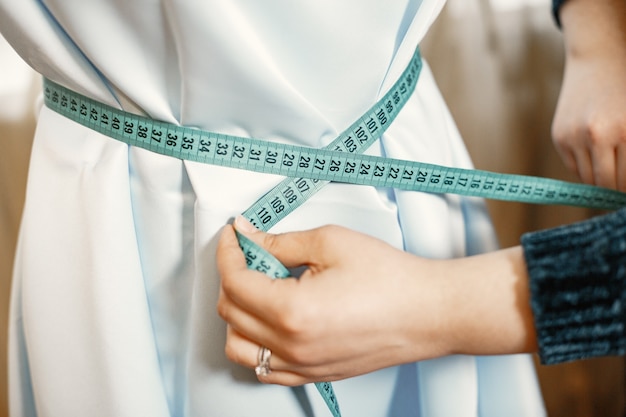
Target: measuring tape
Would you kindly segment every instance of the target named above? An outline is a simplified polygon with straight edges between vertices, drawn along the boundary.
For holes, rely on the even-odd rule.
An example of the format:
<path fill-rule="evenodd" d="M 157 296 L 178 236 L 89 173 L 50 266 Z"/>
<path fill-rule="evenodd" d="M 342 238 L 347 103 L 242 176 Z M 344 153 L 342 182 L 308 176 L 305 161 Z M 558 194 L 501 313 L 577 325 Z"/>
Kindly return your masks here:
<path fill-rule="evenodd" d="M 298 207 L 330 181 L 435 193 L 448 193 L 502 200 L 542 204 L 556 204 L 613 210 L 626 205 L 626 194 L 613 190 L 593 186 L 537 177 L 496 173 L 478 170 L 455 168 L 418 162 L 372 156 L 361 154 L 385 132 L 414 91 L 422 66 L 419 48 L 415 53 L 401 76 L 383 97 L 324 149 L 275 143 L 262 140 L 215 133 L 158 121 L 117 109 L 74 92 L 44 78 L 44 94 L 46 106 L 70 119 L 105 135 L 128 144 L 173 157 L 210 164 L 281 175 L 287 177 L 245 211 L 242 215 L 260 230 L 267 231 Z M 274 257 L 241 234 L 236 233 L 249 268 L 260 271 L 273 278 L 287 278 L 291 273 Z M 340 417 L 341 413 L 331 383 L 325 382 L 315 384 L 334 417 Z"/>

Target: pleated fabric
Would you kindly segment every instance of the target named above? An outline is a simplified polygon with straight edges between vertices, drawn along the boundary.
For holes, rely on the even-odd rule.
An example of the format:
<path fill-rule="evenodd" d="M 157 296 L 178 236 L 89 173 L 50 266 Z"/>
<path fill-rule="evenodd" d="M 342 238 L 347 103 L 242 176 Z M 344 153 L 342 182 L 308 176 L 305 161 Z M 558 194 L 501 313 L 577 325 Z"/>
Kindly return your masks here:
<path fill-rule="evenodd" d="M 26 201 L 16 259 L 10 321 L 10 404 L 12 416 L 217 416 L 324 416 L 330 414 L 313 386 L 293 388 L 258 384 L 253 372 L 229 362 L 224 355 L 225 325 L 216 313 L 219 279 L 215 265 L 216 240 L 222 226 L 280 181 L 280 177 L 173 159 L 129 146 L 88 130 L 42 106 L 33 146 Z M 161 120 L 217 132 L 316 147 L 325 146 L 383 95 L 398 77 L 443 5 L 443 0 L 408 0 L 392 2 L 361 0 L 295 2 L 286 0 L 74 0 L 0 0 L 0 31 L 34 69 L 55 82 L 113 106 Z M 390 368 L 334 384 L 344 416 L 496 417 L 505 416 L 536 417 L 545 414 L 531 359 L 525 355 L 493 357 L 455 356 Z M 483 202 L 479 199 L 417 193 L 331 183 L 277 226 L 274 231 L 298 230 L 333 223 L 373 235 L 395 246 L 428 258 L 452 258 L 496 249 L 496 242 Z M 460 167 L 471 167 L 469 156 L 426 64 L 414 94 L 381 141 L 367 153 Z"/>

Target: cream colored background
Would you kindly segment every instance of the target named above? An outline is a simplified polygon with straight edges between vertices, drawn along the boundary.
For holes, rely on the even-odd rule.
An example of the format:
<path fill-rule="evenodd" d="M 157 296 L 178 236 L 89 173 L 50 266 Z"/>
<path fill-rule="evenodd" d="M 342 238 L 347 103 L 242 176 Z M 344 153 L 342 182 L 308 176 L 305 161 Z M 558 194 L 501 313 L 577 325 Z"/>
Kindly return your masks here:
<path fill-rule="evenodd" d="M 559 88 L 563 62 L 560 32 L 555 28 L 549 12 L 549 0 L 450 0 L 423 46 L 424 55 L 428 58 L 478 168 L 503 172 L 537 175 L 574 180 L 564 169 L 552 147 L 550 139 L 550 124 Z M 31 139 L 34 129 L 35 97 L 39 89 L 39 80 L 19 59 L 4 42 L 0 42 L 0 358 L 6 358 L 6 326 L 11 269 L 24 193 Z M 550 417 L 624 416 L 624 366 L 622 358 L 605 358 L 549 367 L 537 366 Z M 502 246 L 516 245 L 521 233 L 584 218 L 592 214 L 583 209 L 537 206 L 514 203 L 489 202 Z M 4 417 L 6 408 L 6 360 L 0 360 L 0 417 Z"/>

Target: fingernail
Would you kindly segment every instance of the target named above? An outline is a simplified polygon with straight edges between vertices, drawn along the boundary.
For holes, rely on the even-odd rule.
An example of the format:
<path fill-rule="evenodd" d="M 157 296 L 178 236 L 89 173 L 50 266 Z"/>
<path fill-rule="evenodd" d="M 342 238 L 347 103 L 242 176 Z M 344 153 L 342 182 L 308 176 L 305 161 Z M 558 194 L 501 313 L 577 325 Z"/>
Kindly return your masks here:
<path fill-rule="evenodd" d="M 249 221 L 242 216 L 238 215 L 235 220 L 234 223 L 235 228 L 239 231 L 246 233 L 253 233 L 258 231 Z"/>

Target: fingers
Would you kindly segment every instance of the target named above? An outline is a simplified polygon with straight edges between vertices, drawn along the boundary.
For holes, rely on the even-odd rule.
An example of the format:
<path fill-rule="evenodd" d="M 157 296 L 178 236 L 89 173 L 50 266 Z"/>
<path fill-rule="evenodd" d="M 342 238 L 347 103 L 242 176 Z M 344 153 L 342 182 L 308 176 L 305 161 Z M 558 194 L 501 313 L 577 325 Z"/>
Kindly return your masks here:
<path fill-rule="evenodd" d="M 575 163 L 576 167 L 576 172 L 583 183 L 587 184 L 594 184 L 594 169 L 592 163 L 592 159 L 588 152 L 586 148 L 578 149 L 574 152 Z"/>
<path fill-rule="evenodd" d="M 256 374 L 260 382 L 290 386 L 296 386 L 316 382 L 333 381 L 346 378 L 346 375 L 334 373 L 338 364 L 330 363 L 318 366 L 314 365 L 310 366 L 288 361 L 283 358 L 279 350 L 275 350 L 268 346 L 254 342 L 232 328 L 228 326 L 225 352 L 229 360 L 250 369 L 255 369 L 259 364 L 260 360 L 259 355 L 260 349 L 264 346 L 270 350 L 271 354 L 268 362 L 270 373 L 265 375 Z M 349 369 L 355 367 L 350 358 L 341 362 Z"/>
<path fill-rule="evenodd" d="M 218 302 L 218 312 L 227 322 L 242 317 L 238 312 L 239 308 L 252 316 L 265 317 L 273 311 L 276 298 L 276 287 L 270 278 L 259 272 L 248 269 L 242 252 L 240 248 L 233 227 L 227 224 L 223 230 L 217 248 L 217 265 L 221 280 L 221 293 Z"/>
<path fill-rule="evenodd" d="M 300 289 L 300 281 L 295 279 L 273 280 L 259 272 L 247 269 L 244 257 L 238 245 L 236 236 L 232 227 L 226 225 L 218 242 L 217 257 L 218 268 L 221 279 L 221 289 L 217 307 L 218 312 L 222 318 L 247 336 L 261 342 L 273 339 L 278 331 L 289 331 L 297 326 L 293 324 L 296 313 L 301 308 L 300 299 L 303 293 Z M 256 232 L 261 236 L 266 233 Z"/>
<path fill-rule="evenodd" d="M 556 148 L 567 167 L 577 173 L 584 183 L 626 191 L 626 163 L 624 159 L 626 153 L 623 148 L 626 141 L 626 101 L 623 93 L 626 87 L 621 74 L 621 61 L 613 61 L 576 59 L 567 66 L 552 126 L 552 136 Z"/>
<path fill-rule="evenodd" d="M 262 346 L 246 338 L 229 326 L 227 330 L 227 341 L 225 349 L 228 359 L 238 364 L 251 369 L 256 368 L 259 364 L 259 352 Z M 286 362 L 281 358 L 280 353 L 270 349 L 271 353 L 269 360 L 269 368 L 271 372 L 266 375 L 256 375 L 260 382 L 290 386 L 302 385 L 313 381 L 296 372 L 293 371 L 294 367 Z"/>
<path fill-rule="evenodd" d="M 241 250 L 232 226 L 226 225 L 223 229 L 219 240 L 216 254 L 218 271 L 222 276 L 226 275 L 230 276 L 247 270 L 245 258 Z"/>
<path fill-rule="evenodd" d="M 219 315 L 228 323 L 227 340 L 225 350 L 227 357 L 234 362 L 250 368 L 255 368 L 258 364 L 258 354 L 261 345 L 273 346 L 273 342 L 280 339 L 271 326 L 271 318 L 277 315 L 276 311 L 283 303 L 275 301 L 283 299 L 277 293 L 277 288 L 298 282 L 294 279 L 275 281 L 256 271 L 248 270 L 233 228 L 227 224 L 222 232 L 217 251 L 217 262 L 222 282 L 217 308 Z M 302 385 L 311 381 L 289 370 L 279 353 L 273 353 L 269 363 L 273 373 L 265 376 L 259 374 L 258 379 L 265 383 L 273 383 L 290 386 Z M 252 342 L 251 339 L 259 342 Z"/>
<path fill-rule="evenodd" d="M 582 142 L 574 146 L 561 139 L 555 142 L 556 148 L 565 164 L 571 171 L 576 172 L 582 182 L 602 187 L 622 190 L 626 190 L 626 144 L 607 140 L 603 141 L 594 136 L 591 136 L 593 132 L 588 132 Z"/>
<path fill-rule="evenodd" d="M 617 188 L 616 156 L 616 149 L 611 146 L 609 147 L 602 147 L 592 150 L 590 160 L 591 158 L 592 170 L 592 183 L 598 186 L 615 189 Z"/>
<path fill-rule="evenodd" d="M 231 326 L 227 327 L 227 341 L 225 349 L 226 354 L 229 359 L 234 362 L 251 369 L 255 368 L 258 364 L 258 353 L 261 346 L 266 346 L 265 344 L 252 341 L 244 336 Z M 270 362 L 270 369 L 274 372 L 288 370 L 288 366 L 280 356 L 278 351 L 270 346 L 272 352 L 272 356 Z"/>
<path fill-rule="evenodd" d="M 241 307 L 230 299 L 226 292 L 222 290 L 218 301 L 217 310 L 222 319 L 228 323 L 230 328 L 245 335 L 261 344 L 267 345 L 271 340 L 276 340 L 277 336 L 271 327 L 260 317 Z"/>
<path fill-rule="evenodd" d="M 567 169 L 574 173 L 578 173 L 579 171 L 577 165 L 576 159 L 573 152 L 568 148 L 561 146 L 561 144 L 555 141 L 555 147 L 560 157 Z"/>
<path fill-rule="evenodd" d="M 244 234 L 254 242 L 269 252 L 288 268 L 292 268 L 307 265 L 316 264 L 320 257 L 327 255 L 326 245 L 324 245 L 320 238 L 324 235 L 324 229 L 317 229 L 299 232 L 293 232 L 275 235 L 261 232 L 253 226 L 243 216 L 238 216 L 235 220 L 234 226 L 240 232 Z"/>
<path fill-rule="evenodd" d="M 270 279 L 261 273 L 256 271 L 248 270 L 244 256 L 239 246 L 234 230 L 231 226 L 227 225 L 223 230 L 217 248 L 217 267 L 221 278 L 222 290 L 228 298 L 237 304 L 243 305 L 250 304 L 243 301 L 250 298 L 250 294 L 262 295 L 268 291 Z M 218 304 L 218 310 L 225 307 Z M 257 313 L 259 309 L 251 311 Z M 226 311 L 220 313 L 226 314 Z M 255 300 L 262 301 L 257 299 L 255 296 Z"/>

